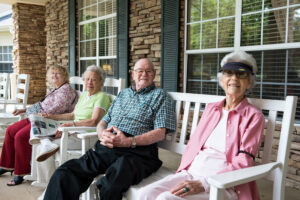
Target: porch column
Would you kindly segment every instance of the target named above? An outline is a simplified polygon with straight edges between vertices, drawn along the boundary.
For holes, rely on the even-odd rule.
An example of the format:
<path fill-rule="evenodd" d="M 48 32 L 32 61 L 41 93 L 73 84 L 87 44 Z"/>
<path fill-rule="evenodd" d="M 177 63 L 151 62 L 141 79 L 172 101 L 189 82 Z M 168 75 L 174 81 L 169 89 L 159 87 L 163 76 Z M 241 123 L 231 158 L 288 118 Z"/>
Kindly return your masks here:
<path fill-rule="evenodd" d="M 46 74 L 46 44 L 45 21 L 45 7 L 43 6 L 27 4 L 17 3 L 12 6 L 13 31 L 14 29 L 13 38 L 13 50 L 14 58 L 13 65 L 14 73 L 21 74 L 30 74 L 30 78 L 28 102 L 30 104 L 34 103 L 40 100 L 45 96 L 46 90 L 46 84 L 45 80 Z"/>

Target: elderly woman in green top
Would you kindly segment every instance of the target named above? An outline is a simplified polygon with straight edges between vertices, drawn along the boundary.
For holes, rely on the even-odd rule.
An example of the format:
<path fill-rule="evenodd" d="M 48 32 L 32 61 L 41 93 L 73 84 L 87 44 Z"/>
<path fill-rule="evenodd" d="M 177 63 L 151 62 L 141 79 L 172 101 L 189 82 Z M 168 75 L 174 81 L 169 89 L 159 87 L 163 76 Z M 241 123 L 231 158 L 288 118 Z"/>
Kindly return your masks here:
<path fill-rule="evenodd" d="M 64 127 L 75 126 L 96 126 L 97 124 L 105 114 L 108 109 L 110 105 L 110 100 L 108 96 L 103 92 L 101 90 L 105 80 L 105 73 L 102 68 L 92 65 L 87 68 L 83 75 L 85 90 L 81 95 L 77 103 L 73 112 L 64 114 L 52 115 L 46 114 L 42 117 L 58 120 L 73 120 L 72 122 L 68 122 L 60 125 Z M 55 162 L 53 154 L 58 151 L 59 147 L 59 140 L 51 140 L 47 138 L 45 139 L 41 139 L 41 143 L 37 148 L 38 155 L 35 159 L 39 162 L 37 165 L 37 171 L 38 177 L 37 181 L 41 184 L 43 183 L 47 183 L 52 174 L 55 169 Z M 71 148 L 75 148 L 80 146 L 80 143 L 76 137 L 72 137 L 70 142 L 72 146 Z M 56 130 L 55 138 L 61 138 L 61 132 Z M 74 145 L 75 142 L 78 145 Z"/>

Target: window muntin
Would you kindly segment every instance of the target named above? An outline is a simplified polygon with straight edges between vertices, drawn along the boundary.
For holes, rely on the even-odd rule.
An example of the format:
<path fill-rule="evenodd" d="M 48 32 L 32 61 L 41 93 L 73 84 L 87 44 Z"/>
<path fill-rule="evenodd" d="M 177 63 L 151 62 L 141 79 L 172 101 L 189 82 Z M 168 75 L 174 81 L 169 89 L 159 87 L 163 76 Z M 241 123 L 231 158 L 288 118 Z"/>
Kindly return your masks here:
<path fill-rule="evenodd" d="M 224 47 L 232 47 L 233 45 L 234 26 L 232 26 L 232 22 L 234 22 L 234 17 L 235 5 L 234 0 L 216 0 L 208 1 L 194 0 L 190 0 L 187 4 L 189 11 L 187 15 L 187 47 L 188 50 L 192 50 L 213 48 Z"/>
<path fill-rule="evenodd" d="M 295 1 L 279 0 L 275 2 L 270 0 L 243 0 L 241 7 L 236 9 L 235 6 L 240 4 L 235 1 L 221 0 L 215 1 L 193 0 L 186 3 L 187 8 L 186 21 L 186 41 L 185 58 L 187 59 L 184 91 L 194 93 L 225 95 L 222 89 L 218 84 L 216 77 L 221 59 L 228 53 L 238 48 L 250 53 L 255 57 L 258 66 L 257 79 L 257 83 L 252 92 L 251 96 L 259 98 L 284 99 L 286 95 L 293 95 L 300 96 L 300 7 L 300 1 Z M 298 100 L 298 105 L 296 113 L 296 118 L 300 121 L 300 100 Z M 229 3 L 225 11 L 222 5 L 227 3 Z M 215 10 L 207 10 L 203 13 L 204 6 L 207 9 L 212 8 Z M 240 13 L 235 13 L 236 10 L 240 10 Z M 240 21 L 240 27 L 236 23 Z"/>
<path fill-rule="evenodd" d="M 289 20 L 287 21 L 292 22 L 288 24 L 288 30 L 290 30 L 288 37 L 288 41 L 289 43 L 294 42 L 300 42 L 300 5 L 298 6 L 294 6 L 296 7 L 289 8 Z"/>
<path fill-rule="evenodd" d="M 97 64 L 96 60 L 92 59 L 90 60 L 80 60 L 80 73 L 79 71 L 80 75 L 82 75 L 87 67 L 91 65 L 96 65 Z"/>
<path fill-rule="evenodd" d="M 116 55 L 116 17 L 115 17 L 99 21 L 99 55 L 102 56 L 112 56 Z"/>
<path fill-rule="evenodd" d="M 94 64 L 100 66 L 104 69 L 110 69 L 108 75 L 115 76 L 117 75 L 116 58 L 117 60 L 116 53 L 116 0 L 80 0 L 78 4 L 79 6 L 79 55 L 80 73 L 84 72 L 87 66 Z"/>
<path fill-rule="evenodd" d="M 218 46 L 219 48 L 228 47 L 232 47 L 234 43 L 234 18 L 227 18 L 229 19 L 224 19 L 219 21 L 218 34 Z"/>
<path fill-rule="evenodd" d="M 264 1 L 260 0 L 252 1 L 254 0 L 243 0 L 242 5 L 242 41 L 241 46 L 261 45 L 268 44 L 274 44 L 287 43 L 300 42 L 299 31 L 300 33 L 300 28 L 299 24 L 300 18 L 300 2 L 296 3 L 292 0 L 290 5 L 287 0 L 279 0 L 275 1 L 267 0 Z M 288 13 L 288 21 L 287 18 L 287 11 Z"/>
<path fill-rule="evenodd" d="M 79 20 L 80 22 L 92 19 L 97 17 L 97 0 L 80 0 L 79 3 Z"/>
<path fill-rule="evenodd" d="M 12 73 L 13 71 L 12 67 L 13 63 L 13 56 L 12 52 L 13 46 L 0 46 L 0 72 L 3 73 Z"/>

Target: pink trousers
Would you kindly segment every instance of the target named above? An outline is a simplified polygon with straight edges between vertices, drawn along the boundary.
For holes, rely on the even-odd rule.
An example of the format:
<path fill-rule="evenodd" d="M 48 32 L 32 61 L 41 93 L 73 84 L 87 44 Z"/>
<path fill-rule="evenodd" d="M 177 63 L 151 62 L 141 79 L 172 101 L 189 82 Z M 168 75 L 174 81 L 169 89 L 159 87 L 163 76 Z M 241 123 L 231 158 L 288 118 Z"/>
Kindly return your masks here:
<path fill-rule="evenodd" d="M 30 173 L 30 164 L 32 147 L 29 143 L 31 125 L 29 119 L 24 119 L 9 126 L 6 131 L 5 138 L 2 150 L 0 161 L 0 167 L 7 169 L 14 169 L 15 175 L 24 175 Z"/>
<path fill-rule="evenodd" d="M 209 193 L 207 192 L 203 192 L 198 194 L 185 196 L 184 198 L 179 197 L 172 194 L 169 191 L 178 184 L 186 180 L 195 180 L 192 176 L 185 171 L 182 171 L 182 172 L 171 175 L 168 176 L 160 180 L 140 189 L 137 199 L 142 200 L 184 200 L 182 199 L 191 200 L 209 200 Z M 225 190 L 225 200 L 233 200 L 237 199 L 237 196 L 235 192 L 231 189 L 229 190 Z"/>

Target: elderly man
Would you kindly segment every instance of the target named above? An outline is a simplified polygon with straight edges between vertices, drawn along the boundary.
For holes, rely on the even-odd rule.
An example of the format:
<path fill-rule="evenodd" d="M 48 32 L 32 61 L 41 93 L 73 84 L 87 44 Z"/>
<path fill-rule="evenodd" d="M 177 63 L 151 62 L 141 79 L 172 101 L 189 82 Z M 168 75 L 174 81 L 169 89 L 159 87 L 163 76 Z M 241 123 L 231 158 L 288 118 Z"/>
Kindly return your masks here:
<path fill-rule="evenodd" d="M 101 200 L 107 200 L 122 199 L 122 193 L 126 191 L 131 185 L 139 183 L 141 180 L 157 170 L 162 164 L 158 157 L 158 151 L 156 143 L 164 139 L 166 133 L 175 131 L 175 115 L 170 97 L 161 88 L 156 88 L 153 82 L 155 75 L 155 71 L 152 63 L 147 59 L 140 59 L 135 65 L 132 75 L 135 85 L 120 92 L 118 96 L 113 102 L 105 117 L 98 123 L 97 130 L 99 138 L 93 149 L 88 150 L 81 158 L 68 161 L 57 169 L 51 178 L 46 191 L 44 199 L 79 199 L 80 194 L 86 190 L 97 175 L 106 174 L 96 182 L 100 192 L 100 196 Z"/>

